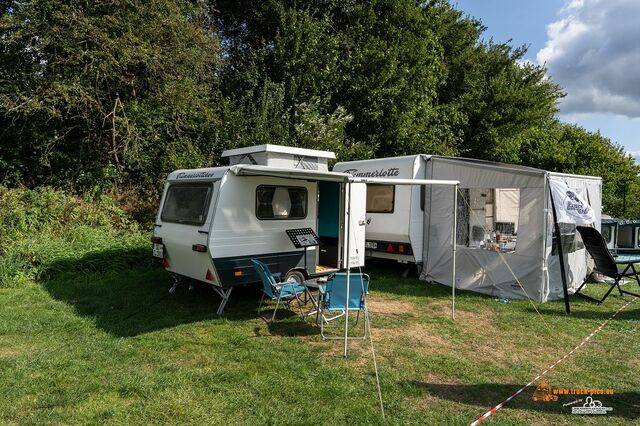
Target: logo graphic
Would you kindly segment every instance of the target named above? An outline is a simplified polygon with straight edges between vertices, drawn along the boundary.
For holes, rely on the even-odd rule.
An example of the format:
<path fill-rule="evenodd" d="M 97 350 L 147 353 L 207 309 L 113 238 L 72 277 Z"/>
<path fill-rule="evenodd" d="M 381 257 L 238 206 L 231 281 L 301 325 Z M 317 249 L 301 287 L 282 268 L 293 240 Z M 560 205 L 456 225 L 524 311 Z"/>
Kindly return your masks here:
<path fill-rule="evenodd" d="M 571 406 L 583 401 L 583 399 L 576 399 L 576 400 L 563 404 L 563 407 Z"/>
<path fill-rule="evenodd" d="M 398 168 L 391 167 L 387 169 L 382 169 L 371 171 L 358 171 L 358 169 L 350 169 L 344 170 L 344 173 L 349 174 L 355 177 L 370 177 L 374 178 L 383 177 L 394 177 L 399 176 L 400 172 Z"/>
<path fill-rule="evenodd" d="M 604 407 L 601 401 L 595 400 L 590 396 L 585 398 L 585 402 L 582 407 L 572 407 L 572 414 L 589 415 L 595 414 L 596 415 L 602 415 L 606 414 L 614 409 L 611 407 Z"/>
<path fill-rule="evenodd" d="M 546 380 L 542 380 L 534 392 L 532 397 L 533 401 L 543 401 L 547 402 L 552 401 L 558 401 L 558 396 L 552 394 L 552 390 L 550 385 Z"/>
<path fill-rule="evenodd" d="M 580 194 L 580 191 L 570 188 L 564 181 L 556 179 L 550 179 L 549 183 L 555 205 L 557 210 L 558 222 L 580 224 L 586 225 L 591 224 L 594 220 L 594 212 L 592 208 Z M 588 198 L 588 193 L 583 194 Z"/>
<path fill-rule="evenodd" d="M 590 213 L 590 207 L 585 204 L 577 195 L 576 193 L 570 190 L 566 191 L 565 205 L 565 209 L 569 214 L 573 214 L 579 217 L 582 217 Z"/>
<path fill-rule="evenodd" d="M 181 172 L 177 175 L 176 179 L 183 179 L 202 178 L 207 178 L 212 177 L 216 174 L 214 172 L 200 171 L 198 172 Z"/>

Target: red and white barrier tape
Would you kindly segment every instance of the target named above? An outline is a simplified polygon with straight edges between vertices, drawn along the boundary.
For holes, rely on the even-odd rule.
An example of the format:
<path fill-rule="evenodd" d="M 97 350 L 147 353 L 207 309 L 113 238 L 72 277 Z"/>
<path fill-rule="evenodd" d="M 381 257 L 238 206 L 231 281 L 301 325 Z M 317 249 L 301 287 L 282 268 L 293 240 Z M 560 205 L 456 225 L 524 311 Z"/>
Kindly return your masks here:
<path fill-rule="evenodd" d="M 477 426 L 504 406 L 510 401 L 541 378 L 585 344 L 595 335 L 599 332 L 619 313 L 635 300 L 637 299 L 635 297 L 618 309 L 610 318 L 606 320 L 593 331 L 574 348 L 569 352 L 559 359 L 549 367 L 538 375 L 528 383 L 500 403 L 496 405 L 470 424 L 470 426 Z"/>

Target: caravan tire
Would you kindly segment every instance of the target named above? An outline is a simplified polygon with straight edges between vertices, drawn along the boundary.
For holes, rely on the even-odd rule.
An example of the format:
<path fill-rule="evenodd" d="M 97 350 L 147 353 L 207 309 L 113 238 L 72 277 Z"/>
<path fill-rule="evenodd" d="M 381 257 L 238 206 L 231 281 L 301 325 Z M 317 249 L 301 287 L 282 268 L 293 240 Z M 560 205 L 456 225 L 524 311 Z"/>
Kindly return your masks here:
<path fill-rule="evenodd" d="M 302 283 L 306 280 L 306 276 L 305 275 L 302 271 L 298 270 L 292 270 L 288 271 L 284 278 L 284 281 L 294 280 L 298 283 Z"/>

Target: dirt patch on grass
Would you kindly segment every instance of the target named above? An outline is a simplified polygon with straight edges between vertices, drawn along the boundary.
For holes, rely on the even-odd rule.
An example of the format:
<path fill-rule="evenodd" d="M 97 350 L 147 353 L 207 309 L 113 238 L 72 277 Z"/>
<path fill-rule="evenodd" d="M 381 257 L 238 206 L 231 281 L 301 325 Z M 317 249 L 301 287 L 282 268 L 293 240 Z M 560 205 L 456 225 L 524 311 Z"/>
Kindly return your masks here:
<path fill-rule="evenodd" d="M 14 358 L 33 353 L 36 346 L 35 344 L 20 342 L 11 341 L 11 338 L 7 338 L 5 339 L 0 339 L 0 359 L 9 358 Z"/>
<path fill-rule="evenodd" d="M 440 299 L 436 300 L 428 300 L 428 302 L 420 305 L 420 313 L 427 316 L 432 317 L 451 318 L 451 307 L 452 305 L 450 300 L 446 300 Z"/>
<path fill-rule="evenodd" d="M 375 340 L 387 344 L 404 345 L 408 344 L 413 347 L 420 348 L 431 351 L 446 348 L 452 347 L 437 331 L 436 327 L 429 325 L 416 323 L 412 323 L 407 326 L 399 328 L 382 328 L 373 330 Z"/>
<path fill-rule="evenodd" d="M 435 323 L 419 323 L 411 320 L 399 327 L 392 327 L 374 328 L 373 333 L 376 340 L 381 342 L 388 350 L 384 351 L 393 353 L 395 349 L 405 347 L 414 348 L 418 354 L 430 355 L 436 353 L 447 354 L 456 353 L 475 363 L 479 360 L 491 364 L 504 366 L 516 362 L 520 363 L 530 360 L 530 351 L 517 336 L 508 336 L 496 326 L 494 313 L 489 308 L 476 311 L 457 310 L 456 312 L 456 319 L 449 324 Z M 431 317 L 435 315 L 449 319 L 451 314 L 451 306 L 449 301 L 435 301 L 425 306 L 424 311 L 419 312 L 418 317 Z"/>
<path fill-rule="evenodd" d="M 369 298 L 367 301 L 367 306 L 370 312 L 378 314 L 387 315 L 414 313 L 416 312 L 416 307 L 414 303 L 380 298 Z"/>

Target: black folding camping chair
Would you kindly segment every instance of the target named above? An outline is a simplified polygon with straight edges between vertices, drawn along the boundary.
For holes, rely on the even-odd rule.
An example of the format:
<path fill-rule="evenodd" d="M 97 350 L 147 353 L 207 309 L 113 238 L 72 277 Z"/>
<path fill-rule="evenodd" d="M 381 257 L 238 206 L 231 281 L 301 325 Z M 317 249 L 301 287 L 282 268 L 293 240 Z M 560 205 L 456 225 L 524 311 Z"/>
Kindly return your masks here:
<path fill-rule="evenodd" d="M 586 283 L 591 276 L 587 276 L 584 281 L 575 293 L 590 300 L 594 301 L 600 304 L 607 298 L 614 288 L 618 288 L 620 295 L 627 294 L 640 297 L 640 295 L 621 289 L 619 282 L 626 277 L 634 277 L 640 286 L 640 278 L 634 264 L 640 262 L 640 255 L 630 256 L 613 256 L 607 247 L 606 242 L 598 230 L 592 227 L 578 226 L 576 228 L 580 234 L 587 250 L 594 260 L 595 266 L 592 273 L 599 273 L 614 279 L 614 281 L 609 289 L 600 300 L 594 298 L 580 293 Z"/>

